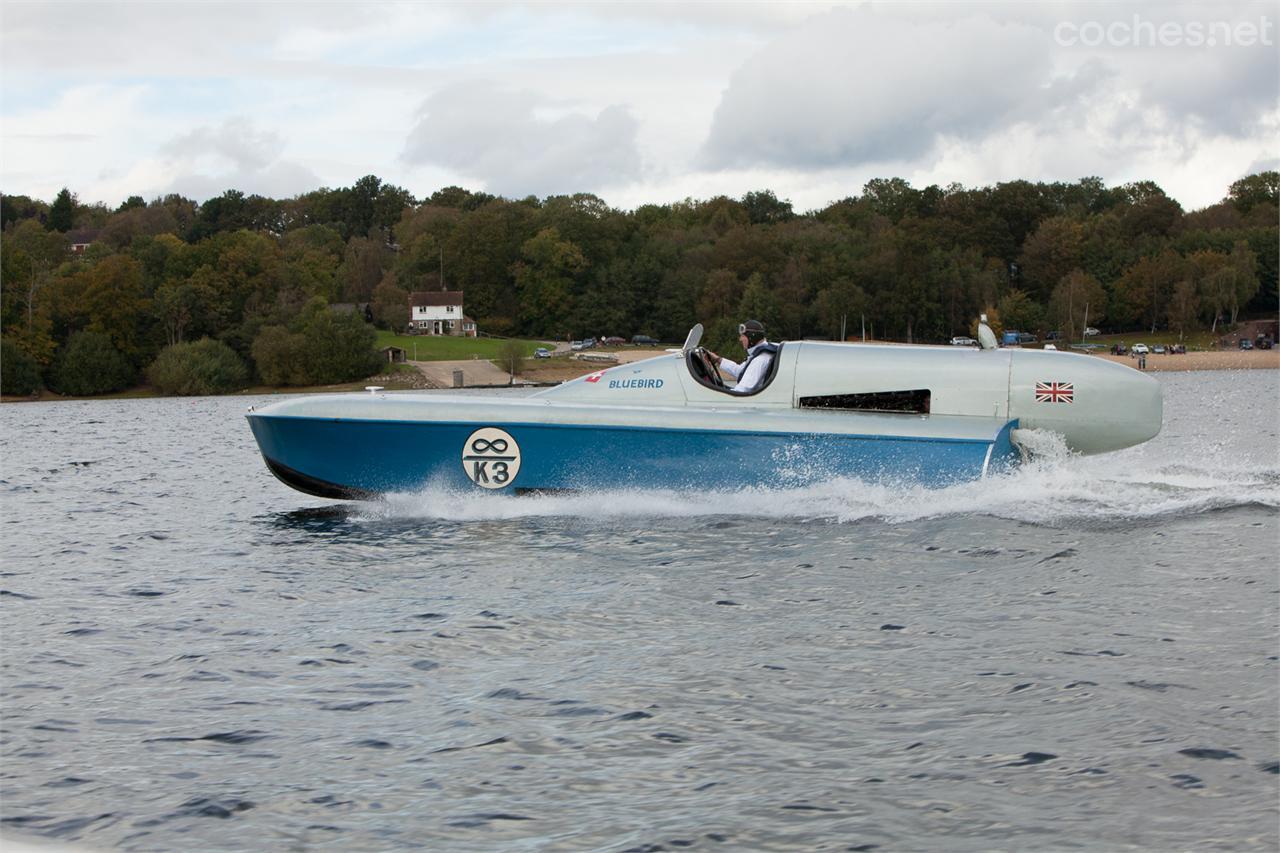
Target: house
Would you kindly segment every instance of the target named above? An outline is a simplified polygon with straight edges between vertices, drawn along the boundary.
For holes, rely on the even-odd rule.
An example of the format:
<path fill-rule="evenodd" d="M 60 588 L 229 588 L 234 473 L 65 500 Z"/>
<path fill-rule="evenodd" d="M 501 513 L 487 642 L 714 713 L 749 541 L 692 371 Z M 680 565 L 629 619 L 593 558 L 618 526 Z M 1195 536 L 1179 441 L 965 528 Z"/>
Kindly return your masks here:
<path fill-rule="evenodd" d="M 420 334 L 477 337 L 476 322 L 463 314 L 463 291 L 426 291 L 411 293 L 409 298 L 410 310 L 410 332 Z"/>
<path fill-rule="evenodd" d="M 95 241 L 101 233 L 101 229 L 77 229 L 66 232 L 66 236 L 70 245 L 71 252 L 78 255 L 83 253 L 91 243 Z"/>
<path fill-rule="evenodd" d="M 381 348 L 380 352 L 385 360 L 389 363 L 405 363 L 407 358 L 407 351 L 401 347 L 391 346 Z"/>

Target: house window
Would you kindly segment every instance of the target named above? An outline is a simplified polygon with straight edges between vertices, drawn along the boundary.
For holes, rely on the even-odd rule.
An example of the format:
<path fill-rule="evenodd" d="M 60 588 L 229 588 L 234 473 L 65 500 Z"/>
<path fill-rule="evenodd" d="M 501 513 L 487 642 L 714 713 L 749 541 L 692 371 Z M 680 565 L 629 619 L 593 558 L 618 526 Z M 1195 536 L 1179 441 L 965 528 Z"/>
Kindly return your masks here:
<path fill-rule="evenodd" d="M 453 313 L 455 309 L 455 306 L 449 305 L 450 306 L 446 306 L 446 309 L 447 313 Z"/>
<path fill-rule="evenodd" d="M 449 319 L 446 323 L 447 328 L 451 330 L 455 327 L 455 325 L 454 321 L 450 320 Z"/>

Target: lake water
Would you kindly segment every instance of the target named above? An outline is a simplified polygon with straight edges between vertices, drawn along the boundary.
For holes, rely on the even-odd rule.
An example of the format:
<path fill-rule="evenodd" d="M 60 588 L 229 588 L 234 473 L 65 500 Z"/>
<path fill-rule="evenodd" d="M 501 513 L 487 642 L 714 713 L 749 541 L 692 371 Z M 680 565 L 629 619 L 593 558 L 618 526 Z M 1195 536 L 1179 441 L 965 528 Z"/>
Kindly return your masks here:
<path fill-rule="evenodd" d="M 841 482 L 799 491 L 719 494 L 629 493 L 509 498 L 486 494 L 412 494 L 363 505 L 310 498 L 278 484 L 261 462 L 242 414 L 256 399 L 201 398 L 1 406 L 3 701 L 0 829 L 7 838 L 143 850 L 432 849 L 1275 850 L 1279 843 L 1280 585 L 1280 371 L 1159 374 L 1166 393 L 1164 432 L 1148 445 L 1103 457 L 1047 459 L 1007 477 L 933 492 Z"/>

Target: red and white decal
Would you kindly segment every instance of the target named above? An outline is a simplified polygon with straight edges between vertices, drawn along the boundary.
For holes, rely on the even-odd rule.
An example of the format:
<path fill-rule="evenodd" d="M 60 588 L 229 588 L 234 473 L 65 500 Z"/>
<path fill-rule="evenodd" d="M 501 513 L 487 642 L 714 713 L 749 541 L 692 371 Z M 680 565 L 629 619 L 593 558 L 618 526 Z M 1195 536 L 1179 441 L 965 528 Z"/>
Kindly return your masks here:
<path fill-rule="evenodd" d="M 1035 386 L 1035 402 L 1040 403 L 1073 403 L 1074 389 L 1073 383 L 1052 382 L 1037 382 Z"/>
<path fill-rule="evenodd" d="M 589 375 L 585 377 L 585 381 L 589 383 L 595 383 L 599 381 L 602 377 L 606 371 L 599 371 Z"/>

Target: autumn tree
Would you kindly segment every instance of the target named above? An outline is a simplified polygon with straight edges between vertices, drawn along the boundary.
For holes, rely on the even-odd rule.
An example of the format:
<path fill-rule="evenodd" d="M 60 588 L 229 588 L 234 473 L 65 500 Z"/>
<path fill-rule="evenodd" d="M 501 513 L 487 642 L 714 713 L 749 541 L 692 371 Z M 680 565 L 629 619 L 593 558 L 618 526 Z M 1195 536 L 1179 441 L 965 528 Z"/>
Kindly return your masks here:
<path fill-rule="evenodd" d="M 1012 290 L 997 303 L 997 311 L 1005 329 L 1024 331 L 1034 331 L 1042 328 L 1044 316 L 1043 307 L 1022 290 Z"/>
<path fill-rule="evenodd" d="M 1023 283 L 1029 294 L 1042 302 L 1052 294 L 1062 280 L 1070 271 L 1080 268 L 1083 239 L 1083 230 L 1078 222 L 1064 215 L 1045 219 L 1023 244 L 1019 262 Z"/>
<path fill-rule="evenodd" d="M 1200 310 L 1201 297 L 1195 281 L 1185 279 L 1175 284 L 1168 309 L 1168 316 L 1170 327 L 1177 332 L 1181 342 L 1187 332 L 1195 328 Z"/>
<path fill-rule="evenodd" d="M 1083 340 L 1083 331 L 1087 324 L 1101 319 L 1105 314 L 1106 294 L 1100 282 L 1091 275 L 1077 269 L 1065 274 L 1054 289 L 1048 309 L 1048 315 L 1055 328 L 1062 330 L 1066 341 Z"/>
<path fill-rule="evenodd" d="M 1164 316 L 1174 285 L 1187 277 L 1186 260 L 1171 248 L 1167 248 L 1155 255 L 1144 257 L 1125 270 L 1115 285 L 1115 298 L 1112 313 L 1122 320 L 1140 320 L 1154 332 L 1159 322 Z"/>

